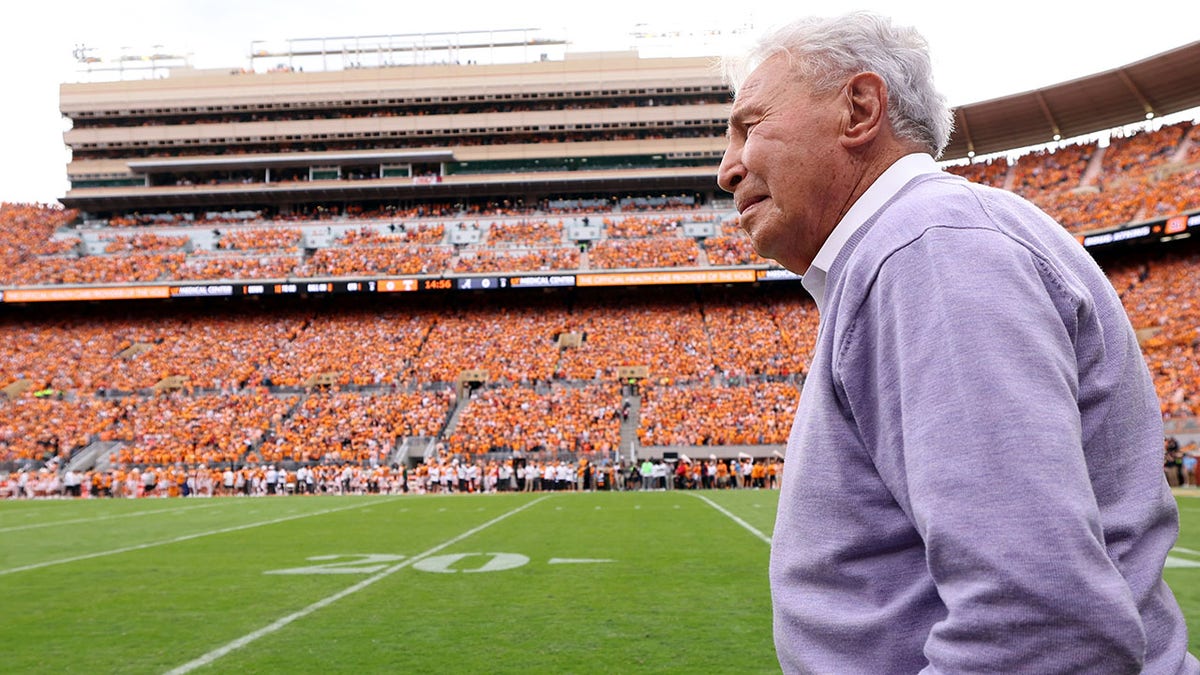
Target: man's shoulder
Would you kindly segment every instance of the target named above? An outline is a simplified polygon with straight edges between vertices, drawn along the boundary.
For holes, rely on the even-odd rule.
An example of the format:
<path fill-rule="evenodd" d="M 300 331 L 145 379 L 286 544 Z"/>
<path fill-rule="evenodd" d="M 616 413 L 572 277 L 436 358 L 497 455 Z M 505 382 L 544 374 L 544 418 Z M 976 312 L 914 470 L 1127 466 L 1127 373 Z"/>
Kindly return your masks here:
<path fill-rule="evenodd" d="M 827 288 L 831 289 L 828 309 L 842 315 L 853 315 L 887 269 L 905 279 L 932 274 L 940 276 L 964 274 L 969 276 L 982 266 L 1001 266 L 1003 260 L 1025 264 L 1033 257 L 1046 257 L 1046 251 L 1059 251 L 1049 255 L 1056 258 L 1064 249 L 1077 247 L 1064 230 L 1035 206 L 1016 195 L 967 181 L 951 174 L 924 174 L 913 179 L 872 217 L 854 236 L 831 268 Z"/>
<path fill-rule="evenodd" d="M 1025 200 L 1017 195 L 967 181 L 953 174 L 924 174 L 914 179 L 900 191 L 877 213 L 869 230 L 874 242 L 906 241 L 917 237 L 933 227 L 988 227 L 994 219 L 991 204 L 998 202 L 1020 210 Z"/>
<path fill-rule="evenodd" d="M 859 274 L 868 273 L 897 251 L 906 247 L 934 231 L 953 232 L 953 238 L 961 245 L 971 246 L 972 241 L 982 242 L 981 246 L 1044 250 L 1061 248 L 1069 237 L 1061 227 L 1035 205 L 1016 194 L 968 181 L 957 176 L 942 173 L 922 175 L 914 179 L 877 212 L 858 233 L 843 262 L 847 269 L 856 268 Z"/>

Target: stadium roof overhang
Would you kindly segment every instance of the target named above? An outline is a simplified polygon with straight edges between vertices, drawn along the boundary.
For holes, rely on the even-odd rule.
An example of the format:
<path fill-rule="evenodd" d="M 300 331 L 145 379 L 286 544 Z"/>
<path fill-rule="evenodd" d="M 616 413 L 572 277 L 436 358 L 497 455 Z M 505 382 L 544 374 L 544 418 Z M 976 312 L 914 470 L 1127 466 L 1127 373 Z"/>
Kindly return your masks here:
<path fill-rule="evenodd" d="M 948 160 L 1024 148 L 1103 131 L 1200 106 L 1200 45 L 1198 41 L 1122 67 L 1043 88 L 955 108 L 955 130 L 942 158 Z"/>

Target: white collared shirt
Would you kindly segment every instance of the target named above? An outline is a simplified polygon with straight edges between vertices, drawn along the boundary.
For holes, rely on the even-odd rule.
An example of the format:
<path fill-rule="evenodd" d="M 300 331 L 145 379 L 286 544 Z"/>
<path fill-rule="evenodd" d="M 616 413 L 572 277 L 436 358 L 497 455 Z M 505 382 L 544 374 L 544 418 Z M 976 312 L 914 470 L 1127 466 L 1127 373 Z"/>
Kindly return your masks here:
<path fill-rule="evenodd" d="M 815 300 L 818 312 L 822 311 L 825 298 L 825 284 L 828 271 L 845 245 L 858 229 L 913 178 L 924 173 L 940 172 L 940 168 L 928 153 L 913 153 L 900 158 L 883 172 L 854 203 L 832 231 L 816 255 L 809 268 L 802 276 L 802 285 Z"/>

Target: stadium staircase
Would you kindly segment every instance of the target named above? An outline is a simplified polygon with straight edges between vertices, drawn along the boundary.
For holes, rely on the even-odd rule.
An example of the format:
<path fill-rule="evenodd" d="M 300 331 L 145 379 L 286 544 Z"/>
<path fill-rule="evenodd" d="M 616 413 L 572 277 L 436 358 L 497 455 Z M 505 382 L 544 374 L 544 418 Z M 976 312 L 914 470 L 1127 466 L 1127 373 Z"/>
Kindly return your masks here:
<path fill-rule="evenodd" d="M 1185 135 L 1168 162 L 1168 164 L 1181 165 L 1185 165 L 1187 159 L 1191 150 L 1195 144 L 1190 134 Z"/>
<path fill-rule="evenodd" d="M 412 437 L 404 437 L 401 441 L 397 443 L 393 450 L 385 460 L 385 465 L 396 465 L 406 461 L 412 447 Z"/>
<path fill-rule="evenodd" d="M 1079 188 L 1089 188 L 1094 190 L 1099 177 L 1103 170 L 1103 159 L 1107 151 L 1107 146 L 1098 148 L 1091 158 L 1080 180 Z"/>
<path fill-rule="evenodd" d="M 1002 189 L 1011 192 L 1015 190 L 1017 171 L 1017 166 L 1016 162 L 1011 162 L 1009 166 L 1002 184 Z"/>
<path fill-rule="evenodd" d="M 432 455 L 436 449 L 436 438 L 421 436 L 410 436 L 403 439 L 387 459 L 387 465 L 405 465 L 410 463 L 410 457 L 413 462 L 418 462 Z"/>
<path fill-rule="evenodd" d="M 458 397 L 458 400 L 454 408 L 451 412 L 444 426 L 438 435 L 438 438 L 445 438 L 451 435 L 455 430 L 462 413 L 470 403 L 471 399 L 470 392 Z"/>
<path fill-rule="evenodd" d="M 1189 135 L 1185 137 L 1173 154 L 1170 160 L 1156 170 L 1155 175 L 1155 180 L 1160 180 L 1170 175 L 1193 170 L 1200 168 L 1200 162 L 1195 162 L 1189 163 L 1187 160 L 1192 150 L 1197 144 Z"/>
<path fill-rule="evenodd" d="M 620 429 L 620 447 L 622 452 L 626 449 L 631 447 L 637 440 L 637 431 L 640 421 L 641 396 L 635 394 L 626 396 L 625 400 L 629 405 L 629 414 L 622 422 Z"/>
<path fill-rule="evenodd" d="M 123 441 L 105 441 L 97 440 L 86 446 L 72 457 L 67 464 L 66 469 L 84 472 L 89 470 L 108 471 L 111 467 L 111 456 L 123 446 Z"/>
<path fill-rule="evenodd" d="M 257 454 L 262 445 L 269 439 L 273 439 L 276 435 L 277 426 L 273 424 L 267 428 L 263 434 L 251 442 L 243 451 L 239 457 L 237 464 L 244 466 L 249 463 L 248 458 L 252 453 Z M 293 404 L 284 412 L 280 420 L 281 424 L 289 420 L 308 398 L 312 389 L 297 398 Z M 292 461 L 287 461 L 282 464 L 290 470 L 295 469 L 296 463 Z"/>

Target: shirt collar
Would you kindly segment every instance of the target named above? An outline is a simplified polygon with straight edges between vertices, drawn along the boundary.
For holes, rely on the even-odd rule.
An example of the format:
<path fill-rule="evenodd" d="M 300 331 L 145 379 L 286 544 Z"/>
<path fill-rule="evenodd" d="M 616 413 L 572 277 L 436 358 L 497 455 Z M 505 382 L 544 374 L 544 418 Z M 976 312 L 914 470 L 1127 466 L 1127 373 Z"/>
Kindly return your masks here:
<path fill-rule="evenodd" d="M 845 245 L 859 228 L 912 179 L 918 175 L 941 171 L 931 155 L 924 153 L 912 153 L 900 158 L 884 171 L 852 205 L 830 234 L 816 255 L 809 268 L 802 276 L 802 285 L 815 300 L 819 312 L 823 311 L 826 278 L 830 268 Z"/>

